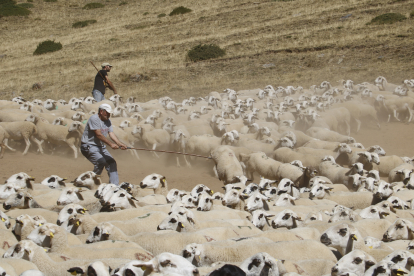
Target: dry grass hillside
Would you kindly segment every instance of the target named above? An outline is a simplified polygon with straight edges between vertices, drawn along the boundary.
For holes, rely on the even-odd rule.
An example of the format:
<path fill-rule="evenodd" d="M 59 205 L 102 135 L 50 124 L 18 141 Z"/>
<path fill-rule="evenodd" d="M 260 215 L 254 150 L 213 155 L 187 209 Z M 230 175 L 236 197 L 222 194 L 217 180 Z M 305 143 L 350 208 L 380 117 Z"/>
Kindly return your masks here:
<path fill-rule="evenodd" d="M 109 76 L 122 95 L 137 95 L 140 102 L 167 95 L 179 100 L 190 95 L 203 95 L 211 91 L 220 91 L 226 88 L 239 89 L 263 87 L 269 84 L 274 86 L 299 85 L 306 87 L 328 80 L 335 84 L 338 79 L 353 79 L 355 83 L 374 80 L 379 75 L 385 76 L 390 82 L 399 83 L 404 79 L 413 78 L 414 56 L 414 2 L 407 0 L 296 0 L 292 1 L 240 0 L 172 1 L 160 0 L 59 0 L 52 2 L 33 0 L 30 16 L 24 17 L 0 17 L 0 72 L 2 79 L 0 94 L 2 99 L 9 99 L 14 95 L 22 94 L 26 99 L 65 98 L 90 95 L 96 71 L 88 61 L 94 61 L 98 66 L 105 61 L 115 65 Z M 195 63 L 186 61 L 187 51 L 196 45 L 214 43 L 226 50 L 226 55 L 218 59 Z M 376 16 L 391 12 L 404 14 L 409 19 L 389 25 L 366 25 Z M 49 39 L 62 43 L 63 50 L 34 57 L 33 53 L 39 43 Z M 190 8 L 192 12 L 183 15 L 169 16 L 170 11 L 179 6 Z M 95 19 L 97 23 L 81 28 L 73 28 L 72 23 Z M 133 82 L 128 76 L 139 73 L 148 77 L 145 81 Z M 82 8 L 92 2 L 104 4 L 103 8 L 88 10 Z M 41 90 L 32 90 L 33 83 L 44 83 Z M 267 68 L 262 66 L 271 63 L 276 66 Z"/>

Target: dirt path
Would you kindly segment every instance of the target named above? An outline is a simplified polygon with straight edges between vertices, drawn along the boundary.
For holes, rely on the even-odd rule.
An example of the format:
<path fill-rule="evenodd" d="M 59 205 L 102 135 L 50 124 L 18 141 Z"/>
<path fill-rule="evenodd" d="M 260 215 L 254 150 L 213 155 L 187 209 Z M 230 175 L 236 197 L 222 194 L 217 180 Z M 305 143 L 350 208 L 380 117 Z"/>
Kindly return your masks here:
<path fill-rule="evenodd" d="M 169 188 L 176 188 L 190 191 L 196 184 L 205 184 L 215 191 L 222 191 L 222 183 L 214 177 L 212 171 L 213 161 L 206 159 L 199 159 L 198 164 L 190 168 L 182 167 L 178 169 L 175 165 L 175 157 L 168 161 L 165 159 L 173 157 L 164 153 L 158 161 L 148 153 L 140 151 L 141 161 L 134 159 L 131 155 L 126 152 L 116 151 L 114 155 L 118 165 L 118 169 L 120 177 L 120 181 L 125 181 L 134 184 L 139 184 L 146 175 L 153 173 L 158 173 L 166 176 Z M 92 164 L 80 154 L 77 160 L 72 157 L 65 157 L 61 155 L 38 155 L 30 151 L 27 156 L 22 156 L 20 152 L 14 153 L 7 151 L 4 157 L 0 162 L 0 181 L 3 182 L 11 175 L 19 172 L 25 172 L 36 178 L 36 183 L 53 174 L 73 180 L 78 175 L 93 168 Z M 389 155 L 395 154 L 401 156 L 414 156 L 414 126 L 396 122 L 394 123 L 382 123 L 382 128 L 379 130 L 375 128 L 369 128 L 361 129 L 359 134 L 352 133 L 352 136 L 366 147 L 377 144 L 383 147 Z M 108 177 L 105 171 L 102 176 L 104 182 L 108 182 Z"/>

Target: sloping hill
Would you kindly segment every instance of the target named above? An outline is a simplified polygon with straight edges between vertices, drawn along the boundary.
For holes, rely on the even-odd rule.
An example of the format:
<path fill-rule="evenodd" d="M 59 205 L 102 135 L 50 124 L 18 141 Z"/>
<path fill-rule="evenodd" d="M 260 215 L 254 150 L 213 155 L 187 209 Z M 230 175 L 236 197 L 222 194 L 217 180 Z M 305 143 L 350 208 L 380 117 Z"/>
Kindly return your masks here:
<path fill-rule="evenodd" d="M 94 9 L 82 9 L 93 1 L 71 0 L 59 0 L 52 2 L 33 0 L 32 14 L 25 17 L 0 17 L 0 72 L 3 81 L 0 87 L 0 98 L 7 98 L 22 93 L 25 98 L 69 98 L 73 96 L 87 96 L 91 92 L 95 70 L 90 64 L 90 59 L 99 66 L 104 61 L 115 65 L 109 76 L 122 95 L 138 95 L 140 102 L 168 94 L 178 100 L 190 96 L 201 95 L 214 90 L 220 91 L 226 88 L 241 89 L 263 87 L 268 84 L 275 86 L 300 85 L 307 87 L 327 79 L 333 83 L 340 79 L 353 79 L 355 83 L 374 80 L 379 75 L 385 76 L 390 82 L 399 83 L 404 79 L 413 78 L 414 52 L 414 19 L 409 17 L 414 9 L 412 1 L 390 0 L 334 0 L 279 1 L 217 0 L 196 1 L 128 0 L 96 0 L 105 7 Z M 226 56 L 215 60 L 193 63 L 186 61 L 186 54 L 194 45 L 214 43 L 226 50 Z M 374 17 L 387 13 L 400 13 L 406 16 L 407 20 L 388 25 L 367 25 Z M 39 43 L 49 39 L 63 44 L 63 50 L 38 56 L 32 55 Z M 193 12 L 174 16 L 167 15 L 178 6 L 188 7 Z M 83 28 L 72 28 L 73 23 L 86 20 L 98 21 Z M 146 75 L 145 81 L 132 82 L 128 76 L 136 74 Z M 33 83 L 44 83 L 41 90 L 32 90 Z"/>

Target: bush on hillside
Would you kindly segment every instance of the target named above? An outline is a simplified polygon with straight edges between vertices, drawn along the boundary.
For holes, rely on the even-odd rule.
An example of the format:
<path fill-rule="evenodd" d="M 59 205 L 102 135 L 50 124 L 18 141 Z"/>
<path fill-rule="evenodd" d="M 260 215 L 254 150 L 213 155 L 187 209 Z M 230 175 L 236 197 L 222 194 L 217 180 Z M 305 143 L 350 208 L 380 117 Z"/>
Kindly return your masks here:
<path fill-rule="evenodd" d="M 405 16 L 399 13 L 387 13 L 378 16 L 371 20 L 371 22 L 367 24 L 374 24 L 378 25 L 387 24 L 391 24 L 402 21 L 407 19 Z"/>
<path fill-rule="evenodd" d="M 26 8 L 26 9 L 33 8 L 34 6 L 33 4 L 29 3 L 21 3 L 16 5 L 19 7 Z"/>
<path fill-rule="evenodd" d="M 57 0 L 44 0 L 44 2 L 57 2 Z"/>
<path fill-rule="evenodd" d="M 203 45 L 199 44 L 188 51 L 187 55 L 189 60 L 194 62 L 211 59 L 217 58 L 221 57 L 225 55 L 225 50 L 222 49 L 218 46 L 214 44 L 205 44 Z"/>
<path fill-rule="evenodd" d="M 30 14 L 32 12 L 26 8 L 16 5 L 16 2 L 12 0 L 0 0 L 0 17 L 13 16 L 26 16 Z"/>
<path fill-rule="evenodd" d="M 167 15 L 164 13 L 159 14 L 156 16 L 159 18 L 164 17 Z"/>
<path fill-rule="evenodd" d="M 188 13 L 192 11 L 192 10 L 182 6 L 175 8 L 169 15 L 169 16 L 173 16 L 175 15 Z"/>
<path fill-rule="evenodd" d="M 87 9 L 87 10 L 91 9 L 102 8 L 104 7 L 104 5 L 100 3 L 88 3 L 90 4 L 86 4 L 83 8 L 83 9 Z"/>
<path fill-rule="evenodd" d="M 93 24 L 97 22 L 96 20 L 84 20 L 86 21 L 81 21 L 73 23 L 72 27 L 75 28 L 82 28 L 88 26 L 89 24 Z"/>
<path fill-rule="evenodd" d="M 120 3 L 119 2 L 119 6 L 125 5 L 129 4 L 128 3 L 124 1 Z"/>
<path fill-rule="evenodd" d="M 34 55 L 39 55 L 51 52 L 54 52 L 62 49 L 62 44 L 58 42 L 57 43 L 53 41 L 49 40 L 47 40 L 40 43 L 39 44 L 33 54 Z"/>
<path fill-rule="evenodd" d="M 410 17 L 410 18 L 414 18 L 414 9 L 412 12 L 411 10 Z"/>

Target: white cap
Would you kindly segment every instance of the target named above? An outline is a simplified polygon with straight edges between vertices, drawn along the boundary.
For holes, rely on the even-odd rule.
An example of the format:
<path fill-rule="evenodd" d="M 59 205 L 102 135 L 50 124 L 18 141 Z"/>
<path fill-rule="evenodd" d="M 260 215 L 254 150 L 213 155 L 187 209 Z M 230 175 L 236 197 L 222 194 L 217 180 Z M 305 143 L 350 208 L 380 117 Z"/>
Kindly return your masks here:
<path fill-rule="evenodd" d="M 112 65 L 106 62 L 102 64 L 101 67 L 103 68 L 107 66 L 114 67 Z"/>
<path fill-rule="evenodd" d="M 99 109 L 101 109 L 105 110 L 109 113 L 111 114 L 112 113 L 112 109 L 110 105 L 108 104 L 103 104 L 99 106 Z"/>

